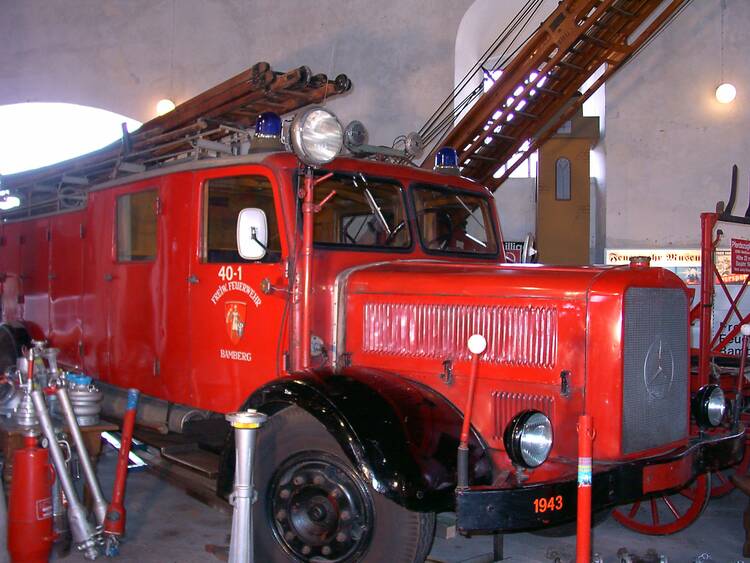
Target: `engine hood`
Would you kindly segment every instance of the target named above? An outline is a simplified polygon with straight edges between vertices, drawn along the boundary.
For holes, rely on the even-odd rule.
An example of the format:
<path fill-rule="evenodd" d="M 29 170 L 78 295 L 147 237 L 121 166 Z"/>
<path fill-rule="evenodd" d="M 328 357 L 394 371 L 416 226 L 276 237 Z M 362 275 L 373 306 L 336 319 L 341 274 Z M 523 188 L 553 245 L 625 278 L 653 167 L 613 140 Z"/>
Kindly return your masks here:
<path fill-rule="evenodd" d="M 403 261 L 363 266 L 346 271 L 339 279 L 337 291 L 336 357 L 346 353 L 345 362 L 386 368 L 392 366 L 392 358 L 430 362 L 429 370 L 434 370 L 433 361 L 461 361 L 470 359 L 466 343 L 471 334 L 480 333 L 488 340 L 488 348 L 481 360 L 486 363 L 526 368 L 531 381 L 559 380 L 559 364 L 578 364 L 582 359 L 564 357 L 585 348 L 588 304 L 592 291 L 602 296 L 620 297 L 628 287 L 636 285 L 648 287 L 685 287 L 675 275 L 661 268 L 601 267 L 563 267 L 531 265 L 477 264 L 435 261 Z M 560 334 L 565 334 L 565 349 L 561 350 L 558 344 Z"/>
<path fill-rule="evenodd" d="M 384 293 L 427 296 L 508 297 L 519 293 L 529 299 L 540 295 L 568 299 L 583 298 L 593 279 L 613 267 L 561 267 L 534 265 L 480 264 L 482 265 L 437 261 L 401 261 L 362 267 L 351 271 L 348 276 L 348 294 Z"/>

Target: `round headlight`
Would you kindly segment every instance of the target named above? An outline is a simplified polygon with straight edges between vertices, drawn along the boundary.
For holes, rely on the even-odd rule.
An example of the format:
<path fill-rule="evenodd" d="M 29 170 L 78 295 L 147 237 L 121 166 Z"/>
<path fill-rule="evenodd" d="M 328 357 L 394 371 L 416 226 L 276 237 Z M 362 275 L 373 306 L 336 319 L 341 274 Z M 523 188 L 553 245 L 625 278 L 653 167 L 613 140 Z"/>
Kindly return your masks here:
<path fill-rule="evenodd" d="M 313 166 L 318 166 L 329 162 L 335 158 L 342 149 L 344 132 L 342 125 L 334 115 L 326 109 L 318 107 L 311 107 L 300 113 L 293 120 L 290 131 L 291 143 L 295 154 L 306 164 Z"/>
<path fill-rule="evenodd" d="M 721 388 L 715 384 L 710 384 L 702 387 L 696 394 L 693 399 L 692 409 L 698 425 L 704 428 L 718 426 L 723 420 L 726 413 L 726 403 L 724 394 Z"/>
<path fill-rule="evenodd" d="M 504 433 L 504 442 L 507 453 L 514 463 L 528 468 L 534 468 L 546 461 L 551 449 L 553 441 L 552 425 L 547 416 L 540 412 L 530 410 L 519 413 L 508 425 Z"/>

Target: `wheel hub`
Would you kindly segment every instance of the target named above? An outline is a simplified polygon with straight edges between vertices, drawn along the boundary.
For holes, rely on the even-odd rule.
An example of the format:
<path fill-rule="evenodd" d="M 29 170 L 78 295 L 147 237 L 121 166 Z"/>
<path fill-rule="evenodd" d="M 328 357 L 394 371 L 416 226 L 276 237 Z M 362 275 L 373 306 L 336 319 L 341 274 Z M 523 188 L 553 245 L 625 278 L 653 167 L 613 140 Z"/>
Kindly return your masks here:
<path fill-rule="evenodd" d="M 323 452 L 305 452 L 286 461 L 278 468 L 269 488 L 269 500 L 270 518 L 275 537 L 287 553 L 299 559 L 323 558 L 331 562 L 351 561 L 364 553 L 369 545 L 373 511 L 370 493 L 361 478 L 338 458 Z"/>

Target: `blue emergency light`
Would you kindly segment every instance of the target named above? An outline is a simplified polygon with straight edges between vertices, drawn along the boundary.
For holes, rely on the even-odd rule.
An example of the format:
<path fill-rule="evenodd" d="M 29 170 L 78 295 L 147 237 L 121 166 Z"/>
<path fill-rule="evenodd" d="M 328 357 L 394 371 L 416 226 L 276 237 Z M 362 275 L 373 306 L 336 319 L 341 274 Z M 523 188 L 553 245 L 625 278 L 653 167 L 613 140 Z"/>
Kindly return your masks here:
<path fill-rule="evenodd" d="M 458 157 L 456 149 L 452 147 L 443 147 L 436 152 L 435 159 L 435 170 L 458 169 Z"/>
<path fill-rule="evenodd" d="M 257 118 L 255 126 L 255 136 L 261 138 L 280 138 L 282 128 L 282 124 L 280 116 L 273 112 L 263 112 Z"/>

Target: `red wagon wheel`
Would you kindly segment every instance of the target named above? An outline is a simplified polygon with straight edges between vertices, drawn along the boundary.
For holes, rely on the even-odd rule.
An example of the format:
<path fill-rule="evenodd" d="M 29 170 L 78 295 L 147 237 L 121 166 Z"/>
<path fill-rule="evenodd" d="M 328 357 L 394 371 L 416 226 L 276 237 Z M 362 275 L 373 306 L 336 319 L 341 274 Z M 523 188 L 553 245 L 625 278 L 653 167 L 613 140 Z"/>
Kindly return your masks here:
<path fill-rule="evenodd" d="M 613 517 L 622 525 L 637 532 L 649 535 L 669 535 L 685 529 L 699 517 L 706 505 L 711 495 L 710 479 L 707 474 L 701 474 L 689 485 L 676 493 L 669 495 L 659 495 L 638 501 L 630 505 L 620 506 L 613 511 Z"/>

